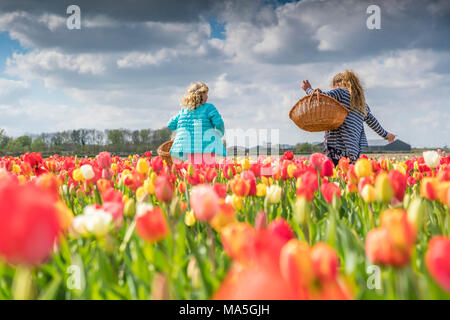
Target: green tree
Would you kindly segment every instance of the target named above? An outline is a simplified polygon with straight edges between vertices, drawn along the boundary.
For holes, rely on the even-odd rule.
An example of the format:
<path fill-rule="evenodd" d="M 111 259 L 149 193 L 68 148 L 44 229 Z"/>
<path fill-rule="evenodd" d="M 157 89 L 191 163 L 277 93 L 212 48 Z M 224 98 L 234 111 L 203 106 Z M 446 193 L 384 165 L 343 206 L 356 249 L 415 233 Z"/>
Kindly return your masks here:
<path fill-rule="evenodd" d="M 114 130 L 110 130 L 107 132 L 107 136 L 110 143 L 114 145 L 123 145 L 124 143 L 124 134 L 122 130 L 116 129 L 112 129 Z"/>
<path fill-rule="evenodd" d="M 36 152 L 42 152 L 46 149 L 46 145 L 44 141 L 39 137 L 34 139 L 31 145 L 31 151 Z"/>

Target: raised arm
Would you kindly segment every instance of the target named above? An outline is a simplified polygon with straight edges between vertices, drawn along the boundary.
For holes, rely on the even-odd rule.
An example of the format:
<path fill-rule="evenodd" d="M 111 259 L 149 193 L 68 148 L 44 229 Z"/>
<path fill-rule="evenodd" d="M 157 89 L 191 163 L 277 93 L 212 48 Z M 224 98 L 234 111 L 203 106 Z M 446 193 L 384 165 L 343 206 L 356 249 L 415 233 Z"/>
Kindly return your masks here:
<path fill-rule="evenodd" d="M 168 121 L 167 126 L 169 129 L 173 131 L 177 129 L 177 125 L 180 114 L 179 112 L 178 114 L 174 116 Z"/>
<path fill-rule="evenodd" d="M 373 130 L 379 135 L 384 138 L 388 138 L 389 133 L 383 128 L 373 114 L 372 114 L 370 109 L 368 105 L 366 105 L 367 110 L 367 114 L 364 120 L 372 130 Z"/>
<path fill-rule="evenodd" d="M 208 117 L 210 120 L 214 128 L 220 132 L 223 137 L 225 129 L 224 125 L 224 122 L 220 114 L 217 110 L 214 105 L 210 105 L 210 108 L 208 113 Z"/>

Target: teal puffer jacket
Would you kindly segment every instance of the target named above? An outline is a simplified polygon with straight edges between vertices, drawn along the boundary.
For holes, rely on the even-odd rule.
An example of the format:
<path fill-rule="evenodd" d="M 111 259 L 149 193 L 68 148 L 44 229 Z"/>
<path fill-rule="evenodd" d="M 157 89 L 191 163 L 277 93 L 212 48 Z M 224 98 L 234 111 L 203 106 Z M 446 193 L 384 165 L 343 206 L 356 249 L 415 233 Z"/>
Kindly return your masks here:
<path fill-rule="evenodd" d="M 176 136 L 170 152 L 174 156 L 181 159 L 186 160 L 189 153 L 214 153 L 218 155 L 226 156 L 226 150 L 221 140 L 225 131 L 223 119 L 213 104 L 205 103 L 193 110 L 189 110 L 183 107 L 178 114 L 170 119 L 167 125 L 169 129 L 176 132 Z"/>

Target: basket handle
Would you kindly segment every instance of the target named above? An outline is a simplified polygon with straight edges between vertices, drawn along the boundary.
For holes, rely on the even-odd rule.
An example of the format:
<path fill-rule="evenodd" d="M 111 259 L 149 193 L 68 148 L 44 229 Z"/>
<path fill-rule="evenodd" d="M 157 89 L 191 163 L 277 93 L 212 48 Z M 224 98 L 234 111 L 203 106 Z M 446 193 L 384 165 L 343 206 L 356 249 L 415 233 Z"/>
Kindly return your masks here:
<path fill-rule="evenodd" d="M 320 103 L 320 97 L 321 89 L 317 88 L 312 91 L 314 92 L 310 94 L 310 97 L 308 102 L 308 106 L 312 105 L 311 104 L 312 99 L 315 94 L 317 97 L 318 103 Z"/>

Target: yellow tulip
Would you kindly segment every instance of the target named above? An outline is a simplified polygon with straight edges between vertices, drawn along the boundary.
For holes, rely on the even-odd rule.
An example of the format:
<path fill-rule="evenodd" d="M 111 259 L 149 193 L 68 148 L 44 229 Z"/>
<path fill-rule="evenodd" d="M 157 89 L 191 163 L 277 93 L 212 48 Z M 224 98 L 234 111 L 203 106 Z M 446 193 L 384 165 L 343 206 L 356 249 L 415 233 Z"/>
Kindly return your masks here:
<path fill-rule="evenodd" d="M 242 164 L 244 170 L 249 170 L 250 168 L 251 167 L 249 158 L 245 158 L 243 162 L 243 166 Z"/>
<path fill-rule="evenodd" d="M 144 188 L 148 194 L 152 195 L 156 192 L 155 191 L 154 181 L 153 181 L 150 179 L 146 179 L 144 182 Z"/>
<path fill-rule="evenodd" d="M 264 197 L 266 195 L 267 187 L 265 184 L 261 183 L 259 183 L 258 185 L 257 183 L 256 190 L 257 188 L 256 195 L 259 197 Z"/>
<path fill-rule="evenodd" d="M 293 173 L 296 169 L 298 167 L 294 164 L 290 164 L 289 166 L 288 164 L 287 172 L 290 178 L 293 178 Z"/>
<path fill-rule="evenodd" d="M 19 165 L 15 164 L 14 163 L 12 172 L 15 174 L 17 174 L 21 172 L 21 169 Z"/>
<path fill-rule="evenodd" d="M 355 165 L 355 172 L 358 178 L 367 177 L 371 176 L 373 174 L 372 167 L 372 166 L 369 160 L 364 158 L 362 158 L 358 160 Z"/>
<path fill-rule="evenodd" d="M 147 193 L 146 188 L 144 186 L 140 186 L 142 187 L 137 188 L 136 193 L 136 197 L 138 201 L 142 201 L 146 195 Z"/>
<path fill-rule="evenodd" d="M 117 163 L 113 163 L 111 164 L 111 168 L 115 174 L 116 172 L 117 174 Z"/>
<path fill-rule="evenodd" d="M 387 174 L 383 173 L 382 173 L 377 176 L 375 183 L 375 187 L 376 195 L 377 200 L 385 202 L 390 202 L 394 194 L 394 192 L 392 186 L 389 181 Z"/>
<path fill-rule="evenodd" d="M 367 203 L 373 203 L 376 199 L 376 194 L 375 189 L 372 185 L 368 184 L 366 184 L 363 188 L 361 192 L 361 196 L 363 200 Z"/>
<path fill-rule="evenodd" d="M 196 221 L 193 210 L 191 210 L 186 212 L 184 221 L 187 226 L 192 226 L 194 225 Z"/>
<path fill-rule="evenodd" d="M 140 173 L 143 174 L 147 174 L 147 173 L 149 169 L 149 165 L 146 159 L 142 158 L 140 159 L 139 159 L 136 166 L 136 170 Z"/>
<path fill-rule="evenodd" d="M 72 174 L 73 175 L 73 179 L 76 181 L 83 181 L 83 176 L 82 172 L 80 168 L 78 168 L 74 170 Z"/>
<path fill-rule="evenodd" d="M 228 195 L 225 200 L 225 202 L 231 204 L 236 211 L 240 211 L 243 207 L 243 198 L 235 195 L 234 194 L 232 195 Z"/>

